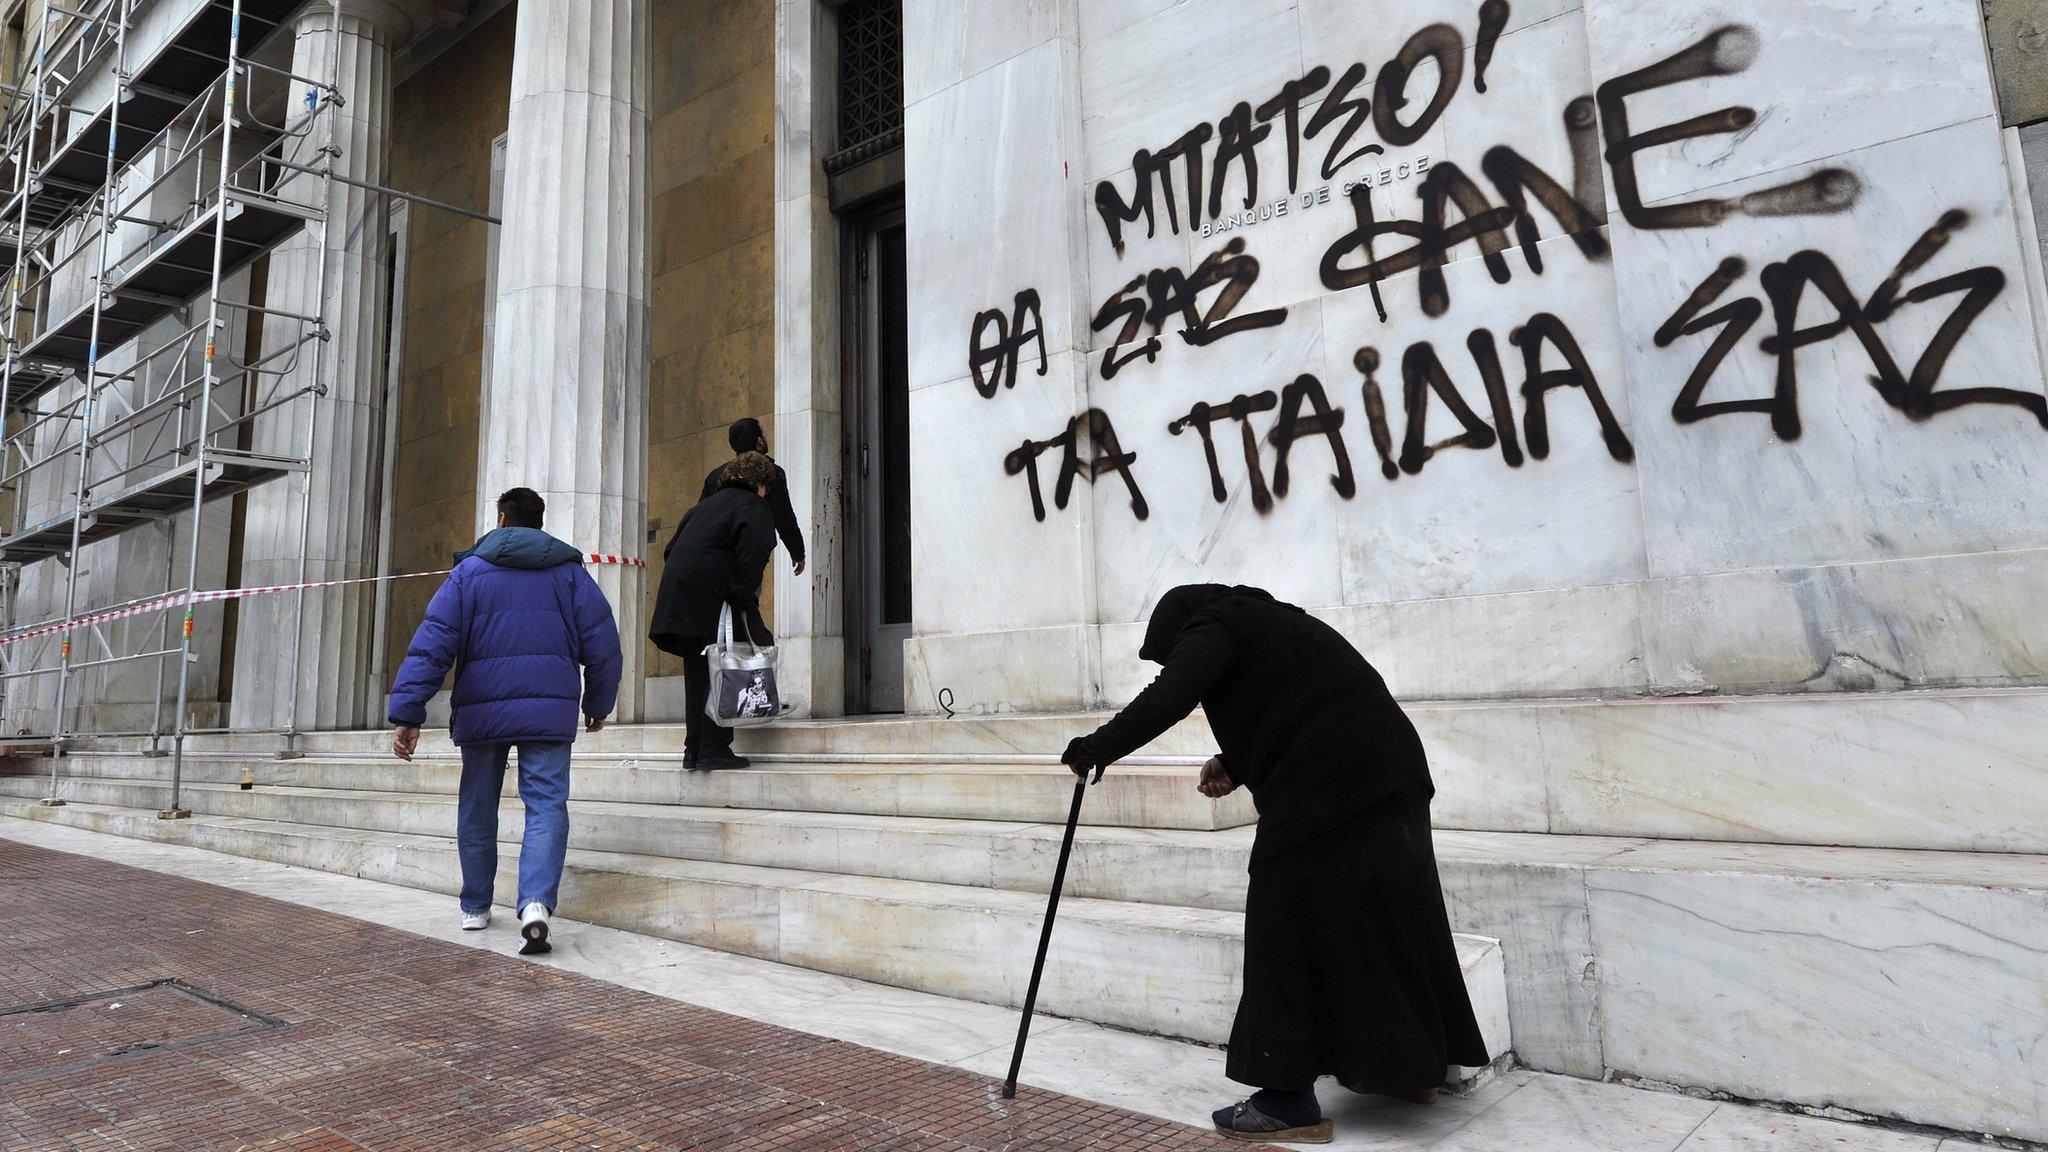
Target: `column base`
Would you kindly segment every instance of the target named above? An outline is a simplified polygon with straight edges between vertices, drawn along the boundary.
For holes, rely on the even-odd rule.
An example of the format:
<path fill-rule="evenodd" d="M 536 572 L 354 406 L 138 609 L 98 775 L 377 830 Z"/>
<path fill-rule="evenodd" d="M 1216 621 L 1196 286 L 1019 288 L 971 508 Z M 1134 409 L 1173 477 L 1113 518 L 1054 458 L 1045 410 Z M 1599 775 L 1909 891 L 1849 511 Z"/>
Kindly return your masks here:
<path fill-rule="evenodd" d="M 180 820 L 189 819 L 192 814 L 189 810 L 179 809 L 160 810 L 157 814 L 157 818 L 161 820 Z"/>
<path fill-rule="evenodd" d="M 43 798 L 38 801 L 39 806 L 49 808 L 61 807 L 66 806 L 67 801 L 61 798 L 52 796 Z"/>

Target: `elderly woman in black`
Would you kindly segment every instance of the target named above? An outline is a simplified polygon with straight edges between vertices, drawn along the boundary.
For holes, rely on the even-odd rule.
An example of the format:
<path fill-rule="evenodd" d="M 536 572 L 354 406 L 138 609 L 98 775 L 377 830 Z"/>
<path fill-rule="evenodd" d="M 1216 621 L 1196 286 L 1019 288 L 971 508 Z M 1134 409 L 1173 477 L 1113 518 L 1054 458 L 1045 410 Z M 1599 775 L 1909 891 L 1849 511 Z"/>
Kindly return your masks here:
<path fill-rule="evenodd" d="M 734 636 L 762 646 L 775 642 L 760 613 L 758 598 L 766 565 L 776 542 L 776 525 L 766 495 L 774 478 L 774 465 L 761 453 L 748 451 L 728 462 L 718 475 L 718 486 L 686 514 L 664 552 L 664 567 L 649 631 L 652 644 L 684 661 L 686 701 L 685 768 L 706 769 L 747 767 L 748 761 L 733 752 L 733 730 L 716 724 L 706 711 L 711 679 L 705 648 L 715 641 L 723 607 L 732 607 Z"/>
<path fill-rule="evenodd" d="M 1316 1079 L 1328 1073 L 1349 1089 L 1428 1101 L 1450 1065 L 1481 1066 L 1488 1060 L 1450 933 L 1431 842 L 1428 808 L 1434 790 L 1419 737 L 1374 670 L 1340 633 L 1258 588 L 1189 584 L 1166 593 L 1152 615 L 1139 655 L 1164 667 L 1152 684 L 1107 724 L 1071 743 L 1062 759 L 1078 773 L 1113 763 L 1148 743 L 1202 705 L 1221 751 L 1204 766 L 1198 787 L 1213 798 L 1247 786 L 1261 815 L 1250 859 L 1243 990 L 1228 1049 L 1227 1075 L 1260 1091 L 1213 1116 L 1223 1133 L 1252 1141 L 1327 1142 L 1332 1134 L 1315 1097 Z"/>

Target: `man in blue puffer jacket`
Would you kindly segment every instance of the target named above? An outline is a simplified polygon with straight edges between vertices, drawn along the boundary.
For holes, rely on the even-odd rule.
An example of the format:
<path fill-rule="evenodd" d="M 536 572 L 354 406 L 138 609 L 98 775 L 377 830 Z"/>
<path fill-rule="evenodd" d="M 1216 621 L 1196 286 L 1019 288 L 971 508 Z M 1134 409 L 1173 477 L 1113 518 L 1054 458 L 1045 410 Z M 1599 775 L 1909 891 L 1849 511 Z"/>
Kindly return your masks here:
<path fill-rule="evenodd" d="M 554 909 L 566 852 L 570 754 L 580 717 L 587 731 L 598 731 L 616 703 L 622 665 L 620 639 L 610 605 L 582 563 L 584 553 L 540 530 L 546 505 L 540 496 L 529 488 L 513 488 L 498 498 L 499 526 L 458 557 L 452 572 L 432 599 L 394 682 L 387 716 L 397 728 L 393 753 L 410 762 L 429 703 L 453 665 L 458 668 L 451 700 L 451 737 L 463 754 L 458 807 L 458 843 L 463 882 L 460 899 L 464 930 L 481 930 L 489 925 L 497 858 L 497 812 L 509 750 L 516 744 L 525 821 L 519 865 L 518 898 L 522 953 L 548 952 L 548 921 Z"/>

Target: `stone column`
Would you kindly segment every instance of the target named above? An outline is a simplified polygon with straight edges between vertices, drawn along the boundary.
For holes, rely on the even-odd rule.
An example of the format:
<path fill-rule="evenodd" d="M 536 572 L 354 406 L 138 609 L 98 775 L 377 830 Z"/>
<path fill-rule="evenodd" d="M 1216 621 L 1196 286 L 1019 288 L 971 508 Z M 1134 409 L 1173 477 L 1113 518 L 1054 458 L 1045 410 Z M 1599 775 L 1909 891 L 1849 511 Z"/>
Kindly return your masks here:
<path fill-rule="evenodd" d="M 649 163 L 651 122 L 648 107 L 649 0 L 520 0 L 514 52 L 493 351 L 479 488 L 487 503 L 504 489 L 522 485 L 539 491 L 547 502 L 546 530 L 584 550 L 642 556 L 646 549 L 646 470 L 650 364 Z M 641 569 L 604 566 L 593 570 L 617 616 L 627 655 L 618 718 L 638 719 L 643 696 L 644 588 Z"/>
<path fill-rule="evenodd" d="M 298 580 L 302 507 L 309 510 L 305 532 L 306 580 L 350 579 L 374 575 L 379 474 L 377 464 L 385 369 L 389 250 L 386 201 L 376 193 L 309 175 L 294 179 L 285 194 L 308 204 L 326 197 L 327 226 L 310 225 L 270 254 L 264 302 L 270 309 L 302 315 L 321 313 L 321 260 L 326 258 L 325 320 L 332 338 L 302 345 L 283 388 L 290 392 L 319 380 L 328 390 L 316 405 L 300 399 L 255 422 L 254 450 L 294 456 L 305 450 L 309 420 L 315 422 L 310 472 L 257 489 L 249 495 L 240 579 L 243 587 Z M 370 635 L 374 597 L 368 585 L 307 592 L 300 622 L 293 593 L 251 598 L 239 606 L 231 721 L 235 726 L 282 727 L 292 721 L 293 628 L 299 626 L 296 723 L 306 730 L 356 727 L 382 719 L 380 705 L 370 699 Z M 336 82 L 346 104 L 320 114 L 335 117 L 336 173 L 377 184 L 386 182 L 393 46 L 413 32 L 407 13 L 393 4 L 348 0 L 336 29 L 326 3 L 308 6 L 296 25 L 292 72 L 324 80 L 338 63 Z M 264 349 L 274 351 L 304 331 L 298 322 L 272 316 L 264 321 Z M 324 142 L 328 125 L 315 121 L 312 139 Z"/>
<path fill-rule="evenodd" d="M 775 411 L 771 442 L 790 479 L 792 504 L 809 541 L 809 561 L 802 577 L 792 572 L 786 550 L 777 548 L 773 627 L 782 656 L 782 694 L 813 716 L 838 716 L 846 710 L 846 650 L 843 570 L 847 560 L 836 499 L 843 482 L 840 464 L 843 436 L 840 349 L 840 231 L 832 211 L 820 160 L 834 147 L 837 55 L 829 11 L 819 0 L 776 0 L 775 307 Z"/>

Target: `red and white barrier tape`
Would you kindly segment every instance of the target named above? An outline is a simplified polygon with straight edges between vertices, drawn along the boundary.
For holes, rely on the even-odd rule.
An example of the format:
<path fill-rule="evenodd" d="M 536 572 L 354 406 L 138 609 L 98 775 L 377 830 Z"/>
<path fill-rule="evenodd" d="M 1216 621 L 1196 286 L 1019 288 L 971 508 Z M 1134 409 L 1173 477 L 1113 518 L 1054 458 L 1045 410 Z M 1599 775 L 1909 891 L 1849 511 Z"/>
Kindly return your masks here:
<path fill-rule="evenodd" d="M 67 623 L 59 622 L 0 636 L 0 647 L 109 621 L 199 604 L 232 600 L 273 593 L 402 580 L 447 575 L 452 568 L 381 576 L 201 591 L 194 593 L 176 593 L 101 612 L 81 616 Z M 586 553 L 583 557 L 584 564 L 644 567 L 644 561 L 616 554 Z M 192 620 L 189 610 L 183 626 L 186 637 L 191 634 Z"/>

